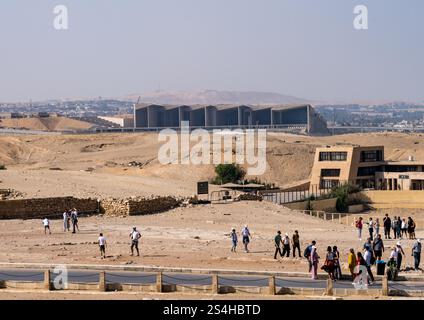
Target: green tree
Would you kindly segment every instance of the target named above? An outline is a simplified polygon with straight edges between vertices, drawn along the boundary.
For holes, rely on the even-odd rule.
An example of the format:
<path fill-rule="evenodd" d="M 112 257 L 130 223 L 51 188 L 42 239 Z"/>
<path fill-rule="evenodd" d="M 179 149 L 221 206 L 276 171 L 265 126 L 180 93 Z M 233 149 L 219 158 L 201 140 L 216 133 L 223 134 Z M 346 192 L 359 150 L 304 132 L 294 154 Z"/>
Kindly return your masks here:
<path fill-rule="evenodd" d="M 220 164 L 215 167 L 215 170 L 216 176 L 214 180 L 215 184 L 235 183 L 243 179 L 246 173 L 244 169 L 240 166 L 237 164 L 232 163 L 234 164 Z"/>

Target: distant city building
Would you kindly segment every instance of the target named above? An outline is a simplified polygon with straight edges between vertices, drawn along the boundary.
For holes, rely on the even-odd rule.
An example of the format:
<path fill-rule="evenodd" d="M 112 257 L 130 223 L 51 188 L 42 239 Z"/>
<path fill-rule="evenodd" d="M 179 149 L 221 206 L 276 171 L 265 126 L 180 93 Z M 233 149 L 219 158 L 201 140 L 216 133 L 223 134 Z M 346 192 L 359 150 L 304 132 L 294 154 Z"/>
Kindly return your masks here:
<path fill-rule="evenodd" d="M 386 161 L 384 158 L 384 146 L 369 146 L 365 147 L 355 146 L 330 146 L 323 148 L 317 148 L 310 182 L 311 186 L 319 186 L 319 189 L 328 189 L 344 183 L 350 183 L 367 189 L 386 190 L 424 190 L 424 162 L 417 162 L 411 157 L 406 161 Z"/>
<path fill-rule="evenodd" d="M 294 126 L 304 128 L 306 132 L 310 133 L 327 134 L 328 132 L 326 121 L 314 110 L 311 105 L 287 105 L 265 106 L 237 105 L 184 105 L 180 106 L 172 105 L 158 105 L 152 104 L 148 105 L 144 104 L 136 107 L 135 115 L 137 128 L 161 128 L 163 127 L 176 128 L 180 127 L 182 121 L 188 121 L 191 127 L 200 127 L 204 128 L 215 127 L 287 127 Z"/>

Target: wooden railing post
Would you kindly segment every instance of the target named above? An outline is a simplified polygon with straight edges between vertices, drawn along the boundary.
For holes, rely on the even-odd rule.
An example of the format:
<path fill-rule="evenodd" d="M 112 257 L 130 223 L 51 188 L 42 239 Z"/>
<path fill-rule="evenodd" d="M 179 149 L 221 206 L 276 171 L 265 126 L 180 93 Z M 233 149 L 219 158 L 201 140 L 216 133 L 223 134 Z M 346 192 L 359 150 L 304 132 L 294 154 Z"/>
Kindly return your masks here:
<path fill-rule="evenodd" d="M 333 294 L 333 280 L 329 277 L 327 280 L 326 291 L 326 295 L 328 296 L 332 296 Z"/>
<path fill-rule="evenodd" d="M 269 294 L 271 295 L 275 295 L 276 293 L 275 280 L 275 276 L 270 276 L 269 281 Z"/>
<path fill-rule="evenodd" d="M 218 280 L 218 276 L 217 274 L 213 274 L 212 277 L 212 294 L 218 294 L 219 292 Z"/>
<path fill-rule="evenodd" d="M 384 296 L 388 296 L 389 294 L 388 279 L 387 274 L 385 274 L 382 279 L 382 295 Z"/>
<path fill-rule="evenodd" d="M 101 271 L 99 274 L 99 291 L 104 292 L 106 291 L 106 284 L 105 271 Z"/>
<path fill-rule="evenodd" d="M 163 278 L 162 272 L 158 272 L 156 276 L 156 292 L 162 293 L 161 292 L 163 291 L 162 280 L 162 276 Z"/>
<path fill-rule="evenodd" d="M 51 283 L 50 270 L 48 269 L 44 271 L 44 288 L 45 290 L 49 290 L 51 289 L 51 285 L 50 285 Z"/>

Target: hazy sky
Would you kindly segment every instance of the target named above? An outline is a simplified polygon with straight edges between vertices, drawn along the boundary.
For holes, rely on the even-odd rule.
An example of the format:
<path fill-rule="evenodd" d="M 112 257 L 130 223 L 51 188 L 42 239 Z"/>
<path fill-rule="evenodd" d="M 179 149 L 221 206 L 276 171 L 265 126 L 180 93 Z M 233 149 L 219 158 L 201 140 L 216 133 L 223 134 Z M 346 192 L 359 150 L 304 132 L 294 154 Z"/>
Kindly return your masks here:
<path fill-rule="evenodd" d="M 209 89 L 247 91 L 271 91 L 310 99 L 333 100 L 395 99 L 424 101 L 424 0 L 167 0 L 0 0 L 0 101 L 14 101 L 95 96 L 106 97 L 153 91 L 158 89 L 187 91 Z M 53 7 L 59 4 L 66 5 L 69 11 L 69 31 L 58 31 L 53 28 Z M 367 5 L 369 12 L 369 30 L 358 31 L 353 28 L 353 7 L 362 4 Z"/>

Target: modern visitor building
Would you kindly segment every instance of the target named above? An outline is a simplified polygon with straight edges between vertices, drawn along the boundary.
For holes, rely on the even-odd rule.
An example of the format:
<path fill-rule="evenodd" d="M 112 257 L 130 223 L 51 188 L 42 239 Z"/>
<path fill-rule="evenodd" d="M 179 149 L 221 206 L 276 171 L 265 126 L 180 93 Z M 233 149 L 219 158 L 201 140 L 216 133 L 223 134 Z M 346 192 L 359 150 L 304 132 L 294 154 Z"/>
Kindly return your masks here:
<path fill-rule="evenodd" d="M 327 189 L 345 183 L 353 184 L 365 189 L 386 190 L 424 190 L 424 162 L 414 161 L 412 157 L 407 161 L 386 161 L 384 158 L 384 146 L 369 146 L 365 147 L 355 146 L 328 146 L 330 147 L 317 148 L 311 175 L 311 186 L 319 186 L 320 189 Z"/>
<path fill-rule="evenodd" d="M 172 105 L 141 104 L 136 106 L 135 111 L 135 126 L 138 128 L 179 128 L 182 121 L 188 121 L 190 126 L 194 128 L 198 127 L 205 128 L 290 128 L 290 127 L 303 128 L 306 133 L 328 134 L 326 121 L 315 111 L 311 105 L 283 105 L 263 106 L 241 105 L 184 105 L 180 106 Z"/>

